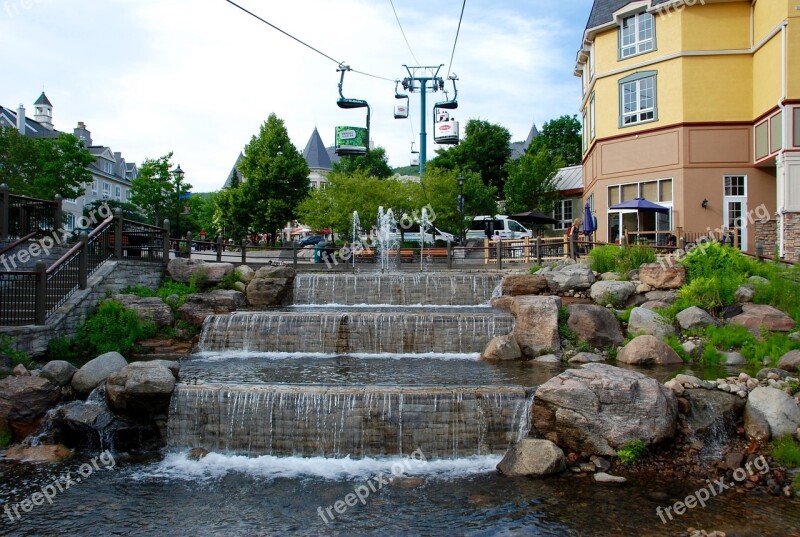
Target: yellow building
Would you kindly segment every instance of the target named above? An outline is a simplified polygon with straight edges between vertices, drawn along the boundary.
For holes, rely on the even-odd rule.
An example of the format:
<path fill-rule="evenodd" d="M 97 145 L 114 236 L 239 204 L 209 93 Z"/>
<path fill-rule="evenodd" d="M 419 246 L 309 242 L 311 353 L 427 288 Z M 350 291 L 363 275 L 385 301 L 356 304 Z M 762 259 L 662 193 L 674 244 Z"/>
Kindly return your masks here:
<path fill-rule="evenodd" d="M 624 231 L 682 230 L 688 235 L 739 227 L 743 249 L 753 252 L 759 241 L 769 256 L 776 250 L 791 261 L 800 257 L 800 0 L 595 0 L 578 56 L 575 74 L 582 78 L 582 112 L 584 127 L 584 199 L 598 215 L 598 240 L 618 241 Z M 666 213 L 639 213 L 608 208 L 639 196 L 668 208 Z"/>

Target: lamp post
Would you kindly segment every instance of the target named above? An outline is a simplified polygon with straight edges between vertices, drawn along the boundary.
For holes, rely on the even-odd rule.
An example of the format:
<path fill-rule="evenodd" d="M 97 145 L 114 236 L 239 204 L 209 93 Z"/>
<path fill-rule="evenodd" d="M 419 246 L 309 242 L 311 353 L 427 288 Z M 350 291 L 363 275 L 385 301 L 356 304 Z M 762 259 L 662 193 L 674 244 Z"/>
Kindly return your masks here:
<path fill-rule="evenodd" d="M 176 225 L 175 229 L 177 237 L 181 237 L 180 230 L 180 223 L 179 219 L 181 210 L 180 206 L 181 194 L 181 184 L 185 175 L 179 164 L 172 172 L 175 178 L 176 186 L 176 194 L 177 198 L 176 203 Z M 180 255 L 180 246 L 178 240 L 176 244 L 177 253 Z M 189 244 L 189 249 L 192 247 Z"/>
<path fill-rule="evenodd" d="M 464 184 L 464 180 L 463 175 L 459 175 L 458 178 L 459 192 L 459 196 L 458 200 L 460 216 L 460 242 L 463 247 L 465 242 L 464 229 L 464 200 L 463 190 Z"/>

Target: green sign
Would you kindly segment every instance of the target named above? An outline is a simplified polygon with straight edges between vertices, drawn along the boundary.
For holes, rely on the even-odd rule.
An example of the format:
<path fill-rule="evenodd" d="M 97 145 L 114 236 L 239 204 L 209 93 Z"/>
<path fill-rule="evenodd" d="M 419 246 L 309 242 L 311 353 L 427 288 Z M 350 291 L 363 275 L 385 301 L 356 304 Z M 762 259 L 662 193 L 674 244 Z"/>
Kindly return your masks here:
<path fill-rule="evenodd" d="M 368 142 L 367 137 L 368 137 L 366 128 L 346 126 L 337 126 L 335 139 L 336 151 L 338 154 L 357 153 L 362 153 L 366 152 Z"/>

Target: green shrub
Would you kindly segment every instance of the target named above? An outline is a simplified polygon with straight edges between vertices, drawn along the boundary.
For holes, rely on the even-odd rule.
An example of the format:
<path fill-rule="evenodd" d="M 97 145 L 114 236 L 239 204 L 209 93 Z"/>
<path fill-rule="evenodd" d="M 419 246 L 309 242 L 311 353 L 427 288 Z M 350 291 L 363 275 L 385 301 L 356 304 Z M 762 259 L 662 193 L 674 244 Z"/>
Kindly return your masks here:
<path fill-rule="evenodd" d="M 648 449 L 642 440 L 637 440 L 626 443 L 624 447 L 617 452 L 620 461 L 624 463 L 632 463 L 640 460 L 647 454 Z"/>
<path fill-rule="evenodd" d="M 577 338 L 575 333 L 568 325 L 568 321 L 569 315 L 568 311 L 566 307 L 561 307 L 559 314 L 559 335 L 560 339 L 564 340 L 565 339 L 569 341 L 574 344 Z"/>
<path fill-rule="evenodd" d="M 769 280 L 766 284 L 755 285 L 755 295 L 753 301 L 759 304 L 768 304 L 785 312 L 792 317 L 795 321 L 800 322 L 800 285 L 792 278 L 796 277 L 796 269 L 790 270 L 782 270 L 774 268 L 770 271 L 765 271 Z"/>
<path fill-rule="evenodd" d="M 78 339 L 88 355 L 97 355 L 113 351 L 129 355 L 137 341 L 152 338 L 159 332 L 154 322 L 141 320 L 135 311 L 125 309 L 120 302 L 109 300 L 101 303 L 96 313 L 85 322 L 78 330 Z"/>
<path fill-rule="evenodd" d="M 755 339 L 748 329 L 743 326 L 734 324 L 729 324 L 720 326 L 710 326 L 706 328 L 705 335 L 708 343 L 715 347 L 729 350 L 740 349 L 747 344 L 755 340 Z"/>
<path fill-rule="evenodd" d="M 236 290 L 235 284 L 243 281 L 239 273 L 234 271 L 224 277 L 222 281 L 214 289 L 231 290 Z"/>
<path fill-rule="evenodd" d="M 792 350 L 800 349 L 800 342 L 789 339 L 788 335 L 783 333 L 764 333 L 760 339 L 755 338 L 743 344 L 740 350 L 743 356 L 752 364 L 757 365 L 761 365 L 764 358 L 769 356 L 772 366 L 776 365 L 779 360 L 783 355 Z"/>
<path fill-rule="evenodd" d="M 642 264 L 655 263 L 656 261 L 656 254 L 654 249 L 646 245 L 634 245 L 624 249 L 623 261 L 624 268 L 620 268 L 622 272 L 626 272 L 630 270 L 638 269 Z"/>
<path fill-rule="evenodd" d="M 63 336 L 56 339 L 50 340 L 48 343 L 47 355 L 50 360 L 64 360 L 76 364 L 80 362 L 84 355 L 78 347 L 73 339 L 72 339 Z"/>
<path fill-rule="evenodd" d="M 133 295 L 144 298 L 155 297 L 157 296 L 157 292 L 143 285 L 127 286 L 119 292 L 122 294 L 128 294 Z"/>
<path fill-rule="evenodd" d="M 793 468 L 800 467 L 800 444 L 790 435 L 786 435 L 771 442 L 771 455 L 778 463 L 787 468 Z"/>
<path fill-rule="evenodd" d="M 599 273 L 610 272 L 619 272 L 624 275 L 631 270 L 638 269 L 642 264 L 656 262 L 656 251 L 647 245 L 635 245 L 627 247 L 623 247 L 612 245 L 594 247 L 589 254 L 589 262 L 591 269 Z"/>
<path fill-rule="evenodd" d="M 617 316 L 618 320 L 624 323 L 628 323 L 630 319 L 630 316 L 634 306 L 630 306 L 624 310 L 616 310 L 615 315 Z"/>
<path fill-rule="evenodd" d="M 13 339 L 7 336 L 0 336 L 0 354 L 4 354 L 10 358 L 14 366 L 18 365 L 22 365 L 31 370 L 36 368 L 37 366 L 36 362 L 26 353 L 16 350 Z"/>
<path fill-rule="evenodd" d="M 10 433 L 6 432 L 0 431 L 0 448 L 4 448 L 8 446 L 10 443 L 12 438 Z"/>
<path fill-rule="evenodd" d="M 603 246 L 597 246 L 590 251 L 588 256 L 589 260 L 589 264 L 592 270 L 599 273 L 612 272 L 616 270 L 616 261 L 622 248 L 618 246 L 610 245 Z"/>
<path fill-rule="evenodd" d="M 679 299 L 673 306 L 682 309 L 694 305 L 709 311 L 715 310 L 735 303 L 735 291 L 743 281 L 743 275 L 703 277 L 690 280 L 688 284 L 682 287 L 679 292 Z"/>
<path fill-rule="evenodd" d="M 728 275 L 734 275 L 743 278 L 749 265 L 740 251 L 732 247 L 712 242 L 703 244 L 697 248 L 689 251 L 680 263 L 686 267 L 688 280 L 717 277 L 723 274 Z"/>
<path fill-rule="evenodd" d="M 681 358 L 685 362 L 690 362 L 690 357 L 683 348 L 681 343 L 677 336 L 673 334 L 669 334 L 663 341 L 675 351 Z"/>
<path fill-rule="evenodd" d="M 706 345 L 701 360 L 703 365 L 718 365 L 721 363 L 723 356 L 716 348 L 711 345 Z"/>

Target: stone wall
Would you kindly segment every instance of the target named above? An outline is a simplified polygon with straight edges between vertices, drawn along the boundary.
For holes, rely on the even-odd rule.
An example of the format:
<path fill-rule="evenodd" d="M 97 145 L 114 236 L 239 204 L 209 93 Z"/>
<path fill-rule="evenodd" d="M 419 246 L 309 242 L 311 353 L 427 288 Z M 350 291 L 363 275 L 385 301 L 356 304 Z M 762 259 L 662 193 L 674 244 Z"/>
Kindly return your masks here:
<path fill-rule="evenodd" d="M 769 220 L 759 220 L 755 221 L 755 235 L 756 245 L 760 241 L 763 245 L 764 256 L 771 257 L 775 254 L 777 246 L 777 241 L 778 237 L 777 232 L 777 221 L 773 219 Z M 755 251 L 755 245 L 753 245 L 753 251 Z"/>
<path fill-rule="evenodd" d="M 46 325 L 40 326 L 0 327 L 0 336 L 8 336 L 15 339 L 15 346 L 18 350 L 30 353 L 36 356 L 44 354 L 49 341 L 63 336 L 74 337 L 78 327 L 96 307 L 100 301 L 110 294 L 115 293 L 128 286 L 141 285 L 152 288 L 158 287 L 164 276 L 164 267 L 160 264 L 121 260 L 117 261 L 111 260 L 100 267 L 96 273 L 89 278 L 87 289 L 76 291 L 48 320 Z"/>
<path fill-rule="evenodd" d="M 788 261 L 796 262 L 800 261 L 800 213 L 794 212 L 788 212 L 784 214 L 784 238 L 785 244 L 784 255 L 784 259 Z"/>

